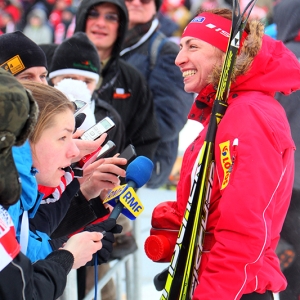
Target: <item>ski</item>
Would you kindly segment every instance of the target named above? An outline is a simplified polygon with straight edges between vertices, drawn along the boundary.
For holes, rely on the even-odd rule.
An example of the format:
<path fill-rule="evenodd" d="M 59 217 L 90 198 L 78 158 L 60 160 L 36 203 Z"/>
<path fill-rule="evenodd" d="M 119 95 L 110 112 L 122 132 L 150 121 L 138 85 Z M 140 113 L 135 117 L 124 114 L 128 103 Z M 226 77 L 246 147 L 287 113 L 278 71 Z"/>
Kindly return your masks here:
<path fill-rule="evenodd" d="M 227 100 L 230 88 L 231 78 L 239 48 L 241 38 L 250 14 L 257 0 L 250 0 L 245 10 L 241 13 L 238 0 L 233 0 L 233 6 L 232 23 L 228 45 L 216 94 L 205 140 L 198 156 L 198 162 L 187 205 L 179 232 L 173 255 L 170 264 L 164 289 L 160 300 L 188 300 L 192 298 L 195 289 L 198 283 L 198 271 L 200 266 L 202 250 L 208 212 L 214 172 L 214 146 L 216 133 L 218 125 L 225 113 L 227 106 Z"/>

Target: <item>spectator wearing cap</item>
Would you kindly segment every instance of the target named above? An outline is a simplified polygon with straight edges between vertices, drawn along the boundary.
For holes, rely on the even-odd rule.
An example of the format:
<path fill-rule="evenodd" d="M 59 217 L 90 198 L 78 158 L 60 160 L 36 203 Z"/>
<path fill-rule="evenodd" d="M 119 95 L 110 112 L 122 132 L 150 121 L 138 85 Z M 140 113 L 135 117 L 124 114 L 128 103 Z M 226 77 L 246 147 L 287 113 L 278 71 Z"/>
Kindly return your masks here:
<path fill-rule="evenodd" d="M 48 72 L 48 67 L 46 58 L 45 54 L 41 48 L 34 42 L 26 36 L 20 31 L 16 31 L 16 32 L 0 35 L 0 67 L 8 71 L 18 79 L 21 80 L 23 79 L 41 82 L 41 83 L 48 84 L 46 79 Z"/>
<path fill-rule="evenodd" d="M 52 62 L 49 68 L 49 75 L 50 83 L 60 90 L 69 97 L 83 100 L 89 104 L 89 109 L 84 111 L 86 118 L 82 125 L 89 127 L 96 123 L 94 114 L 95 108 L 95 102 L 97 102 L 97 106 L 102 108 L 102 115 L 100 115 L 101 111 L 98 111 L 98 116 L 99 120 L 109 115 L 116 125 L 109 133 L 109 137 L 116 145 L 116 149 L 110 154 L 112 155 L 119 152 L 124 148 L 125 142 L 125 129 L 120 115 L 111 105 L 98 98 L 96 94 L 93 94 L 99 81 L 101 65 L 97 50 L 92 42 L 88 38 L 86 34 L 82 32 L 77 32 L 70 38 L 66 40 L 61 44 L 57 46 L 54 52 Z"/>

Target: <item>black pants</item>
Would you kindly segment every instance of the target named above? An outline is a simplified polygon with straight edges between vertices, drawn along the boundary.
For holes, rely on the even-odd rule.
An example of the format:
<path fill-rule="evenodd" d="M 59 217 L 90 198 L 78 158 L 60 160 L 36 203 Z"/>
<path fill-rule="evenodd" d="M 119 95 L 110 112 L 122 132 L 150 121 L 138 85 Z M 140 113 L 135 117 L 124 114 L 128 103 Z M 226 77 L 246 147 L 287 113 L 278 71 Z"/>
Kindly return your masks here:
<path fill-rule="evenodd" d="M 241 297 L 241 300 L 272 300 L 274 299 L 273 294 L 272 292 L 268 291 L 266 293 L 262 294 L 256 293 L 254 292 L 250 294 L 246 294 Z"/>

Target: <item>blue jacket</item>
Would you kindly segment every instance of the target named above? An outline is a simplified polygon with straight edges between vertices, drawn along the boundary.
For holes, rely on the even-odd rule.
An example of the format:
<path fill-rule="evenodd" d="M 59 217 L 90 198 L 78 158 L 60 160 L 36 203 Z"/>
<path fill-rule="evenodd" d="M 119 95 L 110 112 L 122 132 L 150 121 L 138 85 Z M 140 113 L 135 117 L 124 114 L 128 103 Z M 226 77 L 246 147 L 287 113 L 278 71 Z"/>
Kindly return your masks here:
<path fill-rule="evenodd" d="M 9 208 L 8 211 L 12 218 L 16 231 L 16 235 L 19 242 L 20 242 L 20 237 L 22 217 L 24 211 L 28 211 L 28 216 L 30 219 L 34 217 L 42 199 L 43 194 L 38 193 L 38 188 L 35 176 L 37 171 L 32 166 L 32 156 L 29 142 L 27 141 L 20 147 L 13 147 L 12 151 L 14 160 L 21 179 L 22 187 L 22 192 L 20 200 L 14 205 Z M 48 235 L 42 232 L 38 231 L 33 232 L 29 231 L 28 245 L 26 255 L 32 262 L 45 258 L 48 254 L 52 252 L 52 249 L 49 243 L 50 239 Z"/>
<path fill-rule="evenodd" d="M 157 188 L 167 181 L 177 156 L 178 149 L 179 133 L 184 126 L 187 120 L 187 116 L 193 102 L 193 94 L 189 94 L 184 91 L 184 86 L 181 72 L 175 64 L 175 60 L 179 50 L 179 46 L 166 37 L 157 29 L 159 25 L 158 20 L 154 19 L 150 28 L 147 33 L 140 37 L 137 43 L 133 45 L 125 45 L 125 48 L 120 53 L 122 58 L 135 67 L 143 74 L 146 79 L 153 96 L 154 104 L 160 131 L 161 139 L 155 154 L 154 163 L 156 167 L 147 186 L 151 188 Z M 153 44 L 159 35 L 163 36 L 158 48 L 153 50 Z M 158 51 L 154 66 L 151 58 L 151 51 Z"/>

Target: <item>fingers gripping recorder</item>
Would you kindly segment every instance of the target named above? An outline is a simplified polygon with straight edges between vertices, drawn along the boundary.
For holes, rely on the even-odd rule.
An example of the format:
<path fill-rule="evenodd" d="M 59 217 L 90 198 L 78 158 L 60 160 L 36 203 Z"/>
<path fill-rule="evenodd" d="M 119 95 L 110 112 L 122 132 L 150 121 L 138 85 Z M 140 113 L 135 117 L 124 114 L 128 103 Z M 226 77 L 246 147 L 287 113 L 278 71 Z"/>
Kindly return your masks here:
<path fill-rule="evenodd" d="M 111 204 L 114 208 L 109 218 L 117 219 L 120 214 L 121 213 L 133 221 L 144 209 L 143 205 L 135 193 L 135 189 L 139 188 L 146 184 L 150 178 L 153 169 L 153 165 L 152 161 L 147 158 L 143 156 L 139 156 L 129 164 L 126 170 L 126 182 L 127 184 L 114 188 L 103 202 Z"/>

